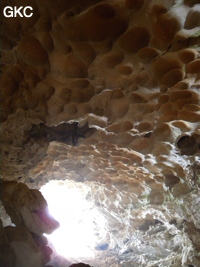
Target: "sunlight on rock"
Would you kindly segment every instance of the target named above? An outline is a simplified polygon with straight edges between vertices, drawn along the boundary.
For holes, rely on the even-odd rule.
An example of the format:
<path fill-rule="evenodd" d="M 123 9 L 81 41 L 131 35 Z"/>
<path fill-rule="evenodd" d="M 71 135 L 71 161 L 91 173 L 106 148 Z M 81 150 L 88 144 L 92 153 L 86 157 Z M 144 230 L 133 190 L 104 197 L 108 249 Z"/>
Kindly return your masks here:
<path fill-rule="evenodd" d="M 60 182 L 58 181 L 52 181 L 41 188 L 41 191 L 48 203 L 50 213 L 60 222 L 60 228 L 50 235 L 45 235 L 53 245 L 59 254 L 69 259 L 77 259 L 94 257 L 94 248 L 105 234 L 105 222 L 104 218 L 93 204 L 87 200 L 87 199 L 90 194 L 90 189 L 85 185 L 75 183 L 71 181 Z"/>
<path fill-rule="evenodd" d="M 57 0 L 0 0 L 0 21 L 1 25 L 0 44 L 1 63 L 0 86 L 0 267 L 68 267 L 72 264 L 81 262 L 97 267 L 200 267 L 200 80 L 200 0 Z M 33 8 L 31 17 L 24 17 L 27 6 Z"/>

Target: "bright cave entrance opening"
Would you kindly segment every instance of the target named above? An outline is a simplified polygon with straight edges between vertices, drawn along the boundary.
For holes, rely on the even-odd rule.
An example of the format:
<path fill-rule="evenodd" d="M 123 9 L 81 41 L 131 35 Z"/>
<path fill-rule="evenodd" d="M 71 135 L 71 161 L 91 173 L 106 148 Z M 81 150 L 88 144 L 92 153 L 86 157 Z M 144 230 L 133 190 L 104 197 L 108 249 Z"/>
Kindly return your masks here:
<path fill-rule="evenodd" d="M 76 260 L 87 259 L 91 259 L 95 257 L 95 247 L 97 247 L 99 242 L 106 236 L 105 227 L 105 221 L 104 217 L 89 199 L 91 195 L 90 187 L 81 183 L 77 183 L 73 181 L 51 181 L 43 186 L 40 190 L 47 201 L 50 213 L 60 223 L 60 227 L 50 235 L 45 235 L 52 244 L 59 255 L 63 256 L 67 259 Z"/>

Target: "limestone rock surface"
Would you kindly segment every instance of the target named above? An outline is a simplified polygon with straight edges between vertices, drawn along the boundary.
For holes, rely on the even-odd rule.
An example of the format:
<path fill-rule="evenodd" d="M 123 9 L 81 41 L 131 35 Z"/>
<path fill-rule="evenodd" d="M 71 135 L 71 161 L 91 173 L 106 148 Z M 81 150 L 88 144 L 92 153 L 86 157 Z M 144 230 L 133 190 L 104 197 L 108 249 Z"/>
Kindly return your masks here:
<path fill-rule="evenodd" d="M 173 0 L 169 1 L 153 0 L 89 0 L 57 1 L 35 0 L 2 0 L 0 4 L 1 15 L 5 6 L 33 6 L 33 17 L 0 17 L 1 27 L 0 43 L 1 63 L 0 132 L 1 158 L 0 171 L 2 180 L 0 189 L 2 205 L 0 211 L 3 224 L 12 228 L 1 228 L 3 239 L 1 249 L 9 255 L 0 259 L 9 267 L 25 263 L 20 257 L 24 242 L 17 231 L 25 231 L 28 242 L 30 257 L 35 259 L 35 267 L 43 266 L 50 259 L 46 243 L 40 236 L 44 233 L 50 233 L 60 225 L 48 212 L 47 202 L 38 190 L 48 183 L 65 183 L 88 193 L 87 198 L 106 220 L 106 235 L 99 239 L 94 249 L 94 258 L 86 258 L 66 263 L 57 258 L 55 250 L 49 264 L 58 267 L 76 262 L 84 262 L 92 266 L 111 267 L 177 267 L 200 266 L 199 241 L 200 217 L 200 64 L 200 0 Z M 11 236 L 18 237 L 22 245 L 20 250 Z M 26 267 L 30 265 L 27 258 Z"/>
<path fill-rule="evenodd" d="M 5 227 L 4 229 L 3 224 L 1 220 L 0 222 L 0 237 L 1 235 L 0 244 L 0 252 L 1 250 L 0 258 L 0 262 L 1 266 L 4 266 L 11 267 L 16 265 L 16 262 L 17 258 L 12 247 L 10 246 L 9 241 L 6 234 Z"/>
<path fill-rule="evenodd" d="M 26 185 L 22 183 L 18 183 L 15 181 L 11 181 L 7 182 L 1 180 L 0 198 L 3 205 L 7 213 L 11 218 L 12 222 L 17 226 L 23 225 L 27 227 L 30 231 L 37 234 L 50 233 L 54 231 L 55 229 L 59 227 L 59 223 L 49 214 L 47 203 L 40 192 L 34 189 L 29 189 Z"/>

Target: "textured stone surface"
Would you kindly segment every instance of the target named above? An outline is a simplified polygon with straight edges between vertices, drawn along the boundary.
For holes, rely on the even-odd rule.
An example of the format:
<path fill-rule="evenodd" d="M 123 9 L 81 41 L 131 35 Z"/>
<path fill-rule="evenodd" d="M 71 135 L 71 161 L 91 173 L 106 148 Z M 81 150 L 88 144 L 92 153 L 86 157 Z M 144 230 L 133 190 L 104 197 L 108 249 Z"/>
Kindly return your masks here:
<path fill-rule="evenodd" d="M 106 218 L 108 234 L 95 250 L 96 259 L 82 260 L 90 265 L 108 267 L 113 266 L 186 267 L 200 265 L 199 244 L 200 217 L 199 213 L 200 159 L 200 58 L 199 54 L 200 4 L 199 0 L 170 1 L 148 0 L 68 1 L 22 0 L 18 1 L 10 0 L 9 5 L 33 5 L 33 18 L 1 18 L 2 25 L 1 38 L 1 127 L 1 175 L 4 180 L 21 182 L 19 187 L 26 188 L 27 184 L 31 189 L 29 205 L 34 195 L 33 192 L 52 180 L 73 182 L 74 186 L 85 185 L 90 192 L 90 200 Z M 23 214 L 19 198 L 9 206 L 13 214 Z M 2 207 L 1 216 L 5 227 L 11 223 Z M 9 2 L 4 0 L 0 3 L 1 11 Z M 39 216 L 31 213 L 31 218 Z M 57 266 L 62 266 L 62 260 Z"/>
<path fill-rule="evenodd" d="M 50 255 L 52 254 L 52 250 L 47 245 L 48 243 L 46 239 L 42 234 L 45 233 L 51 233 L 60 225 L 52 216 L 48 214 L 48 209 L 47 204 L 42 195 L 37 189 L 29 189 L 25 184 L 14 181 L 5 181 L 1 180 L 0 199 L 8 215 L 9 215 L 14 226 L 8 226 L 4 227 L 1 224 L 1 253 L 0 262 L 2 266 L 21 267 L 29 266 L 34 267 L 42 266 L 50 261 Z"/>
<path fill-rule="evenodd" d="M 90 267 L 90 265 L 82 263 L 79 263 L 70 265 L 72 267 Z"/>
<path fill-rule="evenodd" d="M 55 229 L 59 227 L 59 223 L 49 214 L 47 203 L 40 192 L 35 189 L 29 189 L 26 185 L 22 183 L 18 183 L 15 181 L 5 181 L 1 180 L 0 183 L 1 187 L 0 192 L 0 199 L 7 213 L 11 218 L 12 223 L 13 223 L 17 226 L 24 225 L 32 232 L 38 234 L 48 233 L 52 233 Z"/>
<path fill-rule="evenodd" d="M 12 247 L 10 246 L 9 241 L 6 234 L 5 229 L 3 226 L 2 221 L 0 221 L 1 225 L 0 226 L 0 233 L 1 237 L 0 242 L 0 252 L 1 250 L 0 258 L 0 262 L 1 266 L 5 266 L 10 267 L 15 266 L 16 262 L 16 256 Z"/>
<path fill-rule="evenodd" d="M 44 261 L 41 249 L 37 246 L 32 237 L 30 232 L 28 231 L 26 227 L 21 225 L 21 226 L 12 227 L 10 226 L 5 227 L 5 231 L 8 238 L 9 246 L 13 249 L 16 256 L 17 261 L 16 262 L 13 266 L 18 267 L 22 267 L 29 266 L 34 267 L 41 266 L 47 262 L 49 261 L 50 257 L 46 261 L 46 258 Z"/>

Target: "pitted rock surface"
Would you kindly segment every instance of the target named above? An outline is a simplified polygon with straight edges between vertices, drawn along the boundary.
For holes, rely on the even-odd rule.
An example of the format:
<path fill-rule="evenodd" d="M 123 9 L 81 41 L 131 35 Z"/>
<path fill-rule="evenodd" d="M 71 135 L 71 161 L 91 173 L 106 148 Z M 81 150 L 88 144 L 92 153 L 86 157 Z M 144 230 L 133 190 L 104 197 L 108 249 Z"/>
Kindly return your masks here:
<path fill-rule="evenodd" d="M 33 7 L 33 16 L 29 18 L 22 17 L 10 18 L 1 17 L 1 107 L 0 111 L 1 119 L 1 159 L 0 170 L 2 179 L 32 190 L 38 190 L 51 180 L 61 181 L 68 180 L 79 186 L 84 184 L 90 191 L 90 200 L 106 218 L 108 235 L 104 241 L 97 249 L 96 260 L 86 261 L 89 265 L 108 267 L 129 267 L 136 266 L 161 267 L 200 266 L 199 244 L 200 214 L 200 122 L 200 0 L 167 1 L 153 0 L 106 0 L 69 1 L 23 0 L 2 0 L 0 6 L 2 14 L 4 6 L 28 5 Z M 8 216 L 20 212 L 15 201 L 8 209 L 0 208 L 3 223 L 6 227 L 11 223 Z M 41 234 L 45 230 L 38 225 L 33 231 L 31 226 L 25 223 L 29 231 Z M 8 266 L 17 266 L 16 252 L 13 262 L 6 262 Z M 42 255 L 34 267 L 42 267 Z M 8 255 L 13 255 L 13 248 L 8 248 Z M 14 223 L 18 225 L 18 218 Z"/>

